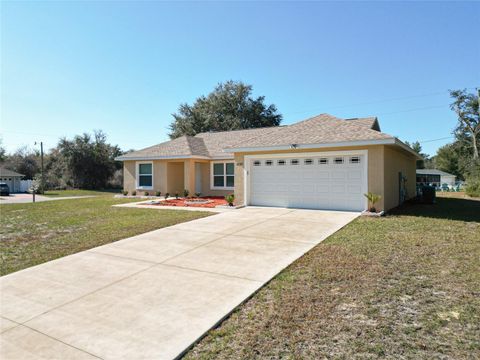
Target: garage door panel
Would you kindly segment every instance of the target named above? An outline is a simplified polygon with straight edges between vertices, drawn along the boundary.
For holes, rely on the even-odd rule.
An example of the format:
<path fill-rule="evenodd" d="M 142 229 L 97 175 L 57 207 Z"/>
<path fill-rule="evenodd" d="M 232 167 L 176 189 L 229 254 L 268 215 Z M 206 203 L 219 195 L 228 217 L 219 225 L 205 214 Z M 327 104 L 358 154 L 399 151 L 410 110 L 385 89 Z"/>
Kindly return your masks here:
<path fill-rule="evenodd" d="M 331 175 L 329 171 L 321 170 L 317 170 L 316 173 L 316 179 L 319 180 L 325 180 L 323 179 L 329 180 Z"/>
<path fill-rule="evenodd" d="M 357 180 L 361 181 L 362 176 L 362 172 L 357 170 L 352 170 L 347 173 L 347 178 L 350 180 Z"/>
<path fill-rule="evenodd" d="M 313 194 L 315 191 L 315 185 L 313 184 L 307 184 L 302 186 L 302 191 L 307 193 Z"/>
<path fill-rule="evenodd" d="M 308 180 L 312 179 L 312 181 L 315 177 L 315 172 L 312 170 L 307 170 L 303 171 L 303 179 L 310 179 Z"/>
<path fill-rule="evenodd" d="M 344 185 L 338 184 L 334 184 L 336 185 L 332 185 L 331 190 L 334 193 L 341 193 L 341 194 L 345 193 L 346 189 L 346 186 Z"/>
<path fill-rule="evenodd" d="M 347 193 L 350 194 L 356 194 L 361 193 L 361 185 L 348 185 L 347 188 Z"/>
<path fill-rule="evenodd" d="M 277 186 L 275 186 L 275 190 L 281 193 L 288 193 L 289 186 L 288 183 L 283 183 L 281 184 L 277 184 Z"/>
<path fill-rule="evenodd" d="M 250 205 L 271 206 L 341 210 L 353 210 L 358 211 L 363 210 L 365 202 L 363 193 L 366 188 L 365 180 L 364 157 L 360 156 L 360 163 L 349 163 L 349 156 L 344 156 L 344 163 L 334 163 L 335 156 L 329 156 L 327 164 L 319 162 L 319 158 L 325 158 L 325 154 L 317 157 L 298 157 L 298 165 L 291 165 L 291 159 L 287 159 L 284 165 L 278 165 L 277 159 L 272 158 L 272 166 L 265 166 L 265 160 L 261 160 L 261 166 L 251 166 L 250 171 L 250 180 L 249 184 L 250 198 Z M 311 163 L 304 161 L 307 159 L 312 159 Z"/>
<path fill-rule="evenodd" d="M 345 171 L 332 171 L 332 173 L 331 178 L 337 180 L 341 180 L 346 178 L 346 174 Z"/>

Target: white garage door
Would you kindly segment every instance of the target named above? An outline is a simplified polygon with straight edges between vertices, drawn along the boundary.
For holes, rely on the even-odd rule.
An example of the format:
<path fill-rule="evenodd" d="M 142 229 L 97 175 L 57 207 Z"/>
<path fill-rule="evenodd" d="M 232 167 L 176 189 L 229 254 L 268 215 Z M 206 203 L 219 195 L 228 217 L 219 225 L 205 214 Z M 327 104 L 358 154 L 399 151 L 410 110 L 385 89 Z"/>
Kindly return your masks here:
<path fill-rule="evenodd" d="M 366 201 L 363 194 L 367 191 L 365 155 L 360 154 L 352 155 L 300 157 L 296 158 L 287 157 L 283 158 L 279 157 L 250 159 L 250 177 L 249 181 L 250 191 L 249 205 L 320 209 L 361 211 L 365 209 Z"/>
<path fill-rule="evenodd" d="M 14 192 L 14 182 L 13 178 L 5 177 L 1 178 L 0 177 L 0 182 L 6 183 L 8 185 L 9 189 L 10 192 Z"/>

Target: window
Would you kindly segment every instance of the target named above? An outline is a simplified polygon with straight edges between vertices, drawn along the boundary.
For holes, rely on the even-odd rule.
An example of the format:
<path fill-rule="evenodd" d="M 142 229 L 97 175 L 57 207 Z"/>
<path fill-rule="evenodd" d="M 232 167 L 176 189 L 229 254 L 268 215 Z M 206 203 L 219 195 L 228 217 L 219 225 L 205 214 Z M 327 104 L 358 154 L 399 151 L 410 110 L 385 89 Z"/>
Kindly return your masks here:
<path fill-rule="evenodd" d="M 320 158 L 319 160 L 319 164 L 322 165 L 328 164 L 328 158 Z"/>
<path fill-rule="evenodd" d="M 261 161 L 257 160 L 255 160 L 253 164 L 255 166 L 261 166 Z"/>
<path fill-rule="evenodd" d="M 313 164 L 313 160 L 311 159 L 305 159 L 304 162 L 305 165 L 311 165 Z"/>
<path fill-rule="evenodd" d="M 220 163 L 212 163 L 213 171 L 213 184 L 212 188 L 215 189 L 221 188 L 222 189 L 229 189 L 234 187 L 234 162 L 222 162 Z M 254 163 L 255 167 L 260 165 L 257 165 Z"/>
<path fill-rule="evenodd" d="M 299 160 L 297 159 L 293 159 L 290 161 L 291 165 L 298 165 L 299 164 Z"/>
<path fill-rule="evenodd" d="M 286 161 L 284 160 L 278 160 L 277 163 L 277 165 L 282 166 L 286 165 Z"/>
<path fill-rule="evenodd" d="M 271 160 L 266 160 L 265 163 L 266 166 L 272 166 L 273 165 L 273 161 Z"/>
<path fill-rule="evenodd" d="M 137 188 L 152 188 L 153 186 L 153 164 L 151 163 L 139 163 L 138 166 L 138 171 Z"/>
<path fill-rule="evenodd" d="M 352 157 L 350 157 L 350 163 L 355 164 L 361 163 L 360 162 L 360 157 L 356 156 Z"/>
<path fill-rule="evenodd" d="M 343 164 L 344 160 L 343 157 L 337 157 L 334 159 L 334 163 L 337 164 Z"/>

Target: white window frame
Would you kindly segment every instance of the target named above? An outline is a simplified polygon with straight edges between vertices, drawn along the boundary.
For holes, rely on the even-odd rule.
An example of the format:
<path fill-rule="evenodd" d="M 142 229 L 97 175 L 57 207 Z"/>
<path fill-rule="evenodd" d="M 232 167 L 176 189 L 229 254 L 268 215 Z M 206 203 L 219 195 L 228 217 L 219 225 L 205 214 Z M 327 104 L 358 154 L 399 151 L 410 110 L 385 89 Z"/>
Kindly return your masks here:
<path fill-rule="evenodd" d="M 153 190 L 154 186 L 154 166 L 153 162 L 136 162 L 136 189 L 145 190 Z M 140 186 L 140 178 L 139 169 L 141 164 L 151 164 L 152 169 L 151 173 L 152 181 L 152 186 Z M 146 175 L 148 174 L 144 174 L 142 175 Z"/>
<path fill-rule="evenodd" d="M 234 186 L 232 187 L 226 186 L 227 182 L 226 165 L 226 164 L 232 163 L 234 167 L 234 174 L 232 175 L 227 175 L 229 176 L 233 176 L 234 178 L 234 185 L 235 183 L 235 162 L 231 160 L 227 160 L 223 161 L 211 161 L 210 166 L 210 189 L 213 190 L 234 190 Z M 223 164 L 224 168 L 224 175 L 223 173 L 224 181 L 224 186 L 214 186 L 214 164 Z"/>

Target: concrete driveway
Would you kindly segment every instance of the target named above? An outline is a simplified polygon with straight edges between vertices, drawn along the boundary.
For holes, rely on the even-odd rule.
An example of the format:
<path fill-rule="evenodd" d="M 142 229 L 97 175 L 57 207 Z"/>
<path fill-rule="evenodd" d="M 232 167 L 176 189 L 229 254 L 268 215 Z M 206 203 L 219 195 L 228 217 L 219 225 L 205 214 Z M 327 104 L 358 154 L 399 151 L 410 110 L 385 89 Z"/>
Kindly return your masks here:
<path fill-rule="evenodd" d="M 0 359 L 171 359 L 179 356 L 192 344 L 280 271 L 324 239 L 357 217 L 359 213 L 248 207 L 150 232 L 33 267 L 0 278 L 1 302 L 1 336 Z"/>

